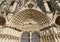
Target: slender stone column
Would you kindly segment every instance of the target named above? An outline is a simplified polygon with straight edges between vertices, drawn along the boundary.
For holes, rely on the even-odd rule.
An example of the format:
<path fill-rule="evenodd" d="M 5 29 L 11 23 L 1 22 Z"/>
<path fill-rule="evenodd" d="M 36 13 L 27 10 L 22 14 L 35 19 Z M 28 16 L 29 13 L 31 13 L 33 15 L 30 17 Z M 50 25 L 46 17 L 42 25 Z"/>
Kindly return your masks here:
<path fill-rule="evenodd" d="M 53 15 L 53 14 L 50 9 L 48 5 L 47 0 L 43 0 L 46 11 L 47 16 L 51 17 L 49 18 L 52 19 Z"/>
<path fill-rule="evenodd" d="M 53 42 L 53 40 L 54 40 L 52 36 L 50 36 L 51 38 L 51 42 Z"/>
<path fill-rule="evenodd" d="M 6 38 L 6 42 L 8 41 L 8 38 Z"/>
<path fill-rule="evenodd" d="M 58 41 L 59 42 L 60 42 L 60 40 L 57 34 L 56 37 Z"/>
<path fill-rule="evenodd" d="M 47 38 L 47 42 L 49 42 L 48 36 Z"/>
<path fill-rule="evenodd" d="M 44 36 L 44 42 L 46 42 L 46 38 Z"/>
<path fill-rule="evenodd" d="M 45 8 L 47 12 L 51 12 L 50 9 L 46 0 L 43 0 Z"/>
<path fill-rule="evenodd" d="M 57 36 L 53 35 L 55 42 L 58 42 L 56 37 Z"/>
<path fill-rule="evenodd" d="M 12 9 L 12 6 L 10 6 L 9 11 L 13 10 Z"/>
<path fill-rule="evenodd" d="M 46 42 L 48 42 L 48 37 L 46 37 Z"/>
<path fill-rule="evenodd" d="M 50 42 L 54 42 L 54 40 L 51 34 L 50 38 Z"/>
<path fill-rule="evenodd" d="M 44 38 L 42 36 L 40 39 L 40 42 L 44 42 Z"/>
<path fill-rule="evenodd" d="M 21 42 L 19 38 L 18 42 Z"/>
<path fill-rule="evenodd" d="M 4 42 L 4 38 L 2 38 L 2 42 Z"/>
<path fill-rule="evenodd" d="M 30 42 L 32 42 L 32 32 L 30 32 Z"/>
<path fill-rule="evenodd" d="M 49 42 L 51 42 L 51 37 L 49 36 L 48 38 Z"/>
<path fill-rule="evenodd" d="M 46 42 L 48 42 L 48 35 L 50 35 L 50 34 L 49 30 L 45 30 L 46 34 L 46 38 L 45 36 Z"/>
<path fill-rule="evenodd" d="M 16 10 L 18 3 L 16 0 L 13 5 L 14 6 L 9 7 L 13 9 L 9 12 L 12 12 L 8 14 L 8 19 L 10 20 L 13 15 L 13 14 Z"/>
<path fill-rule="evenodd" d="M 21 42 L 19 38 L 18 42 Z"/>
<path fill-rule="evenodd" d="M 43 37 L 43 42 L 45 42 L 45 37 Z"/>
<path fill-rule="evenodd" d="M 40 42 L 45 42 L 45 36 L 44 38 L 45 34 L 45 31 L 42 31 L 41 35 L 42 33 L 41 37 L 42 36 L 41 40 L 43 41 Z"/>
<path fill-rule="evenodd" d="M 11 12 L 15 12 L 15 11 L 17 7 L 18 2 L 16 1 L 15 1 L 12 8 Z"/>
<path fill-rule="evenodd" d="M 42 32 L 40 30 L 40 42 L 43 42 L 42 37 Z"/>
<path fill-rule="evenodd" d="M 45 32 L 46 31 L 40 31 L 40 42 L 45 42 L 45 36 L 44 38 Z"/>
<path fill-rule="evenodd" d="M 16 42 L 19 42 L 19 39 L 16 39 Z"/>
<path fill-rule="evenodd" d="M 42 36 L 40 39 L 40 42 L 43 42 Z"/>
<path fill-rule="evenodd" d="M 47 42 L 46 39 L 46 37 L 43 38 L 45 38 L 45 42 Z"/>

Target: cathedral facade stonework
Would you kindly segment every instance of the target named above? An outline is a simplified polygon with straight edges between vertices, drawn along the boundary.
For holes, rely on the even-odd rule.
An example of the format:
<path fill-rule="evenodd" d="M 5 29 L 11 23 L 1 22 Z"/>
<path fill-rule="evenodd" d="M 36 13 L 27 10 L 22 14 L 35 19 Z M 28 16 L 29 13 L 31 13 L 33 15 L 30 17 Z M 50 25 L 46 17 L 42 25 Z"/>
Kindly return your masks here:
<path fill-rule="evenodd" d="M 60 42 L 60 0 L 1 0 L 0 3 L 0 42 Z"/>

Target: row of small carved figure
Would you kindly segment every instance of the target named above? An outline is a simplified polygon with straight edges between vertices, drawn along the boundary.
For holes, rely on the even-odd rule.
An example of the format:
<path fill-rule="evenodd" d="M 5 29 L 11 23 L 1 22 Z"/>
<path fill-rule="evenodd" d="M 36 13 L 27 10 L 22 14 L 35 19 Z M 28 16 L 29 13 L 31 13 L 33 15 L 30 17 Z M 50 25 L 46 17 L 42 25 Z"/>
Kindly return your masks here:
<path fill-rule="evenodd" d="M 5 38 L 12 39 L 19 40 L 19 37 L 14 36 L 6 34 L 0 34 L 0 38 Z"/>
<path fill-rule="evenodd" d="M 60 42 L 60 35 L 56 34 L 58 35 L 53 35 L 41 37 L 40 41 L 43 42 Z"/>

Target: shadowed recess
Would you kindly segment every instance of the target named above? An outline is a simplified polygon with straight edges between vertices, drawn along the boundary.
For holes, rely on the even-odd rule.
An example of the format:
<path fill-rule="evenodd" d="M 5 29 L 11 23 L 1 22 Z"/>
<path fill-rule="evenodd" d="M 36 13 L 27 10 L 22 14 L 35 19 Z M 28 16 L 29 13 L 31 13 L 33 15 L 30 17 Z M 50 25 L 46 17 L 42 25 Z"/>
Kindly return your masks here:
<path fill-rule="evenodd" d="M 59 25 L 60 25 L 60 16 L 58 16 L 55 21 L 56 24 Z"/>
<path fill-rule="evenodd" d="M 6 22 L 5 18 L 0 16 L 0 25 L 4 25 Z"/>

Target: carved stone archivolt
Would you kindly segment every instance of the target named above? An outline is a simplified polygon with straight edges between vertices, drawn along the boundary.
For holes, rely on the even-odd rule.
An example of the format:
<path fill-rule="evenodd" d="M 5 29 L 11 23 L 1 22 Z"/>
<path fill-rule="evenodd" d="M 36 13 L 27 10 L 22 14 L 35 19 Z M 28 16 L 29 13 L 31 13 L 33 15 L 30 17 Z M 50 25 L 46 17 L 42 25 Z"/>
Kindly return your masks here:
<path fill-rule="evenodd" d="M 1 28 L 2 28 L 4 29 L 1 29 L 0 34 L 0 42 L 26 42 L 24 41 L 28 42 L 26 41 L 31 42 L 36 42 L 34 41 L 39 42 L 60 42 L 60 32 L 58 28 L 60 28 L 60 27 L 57 26 L 60 26 L 60 18 L 59 13 L 60 15 L 60 8 L 59 10 L 60 6 L 60 2 L 58 0 L 54 1 L 56 0 L 4 0 L 6 1 L 2 0 L 1 0 L 0 5 L 0 11 L 1 9 L 0 14 L 0 25 L 3 27 L 0 27 Z"/>
<path fill-rule="evenodd" d="M 50 25 L 50 21 L 49 17 L 44 14 L 43 14 L 37 10 L 31 9 L 27 9 L 22 11 L 21 11 L 15 15 L 14 16 L 8 25 L 9 26 L 11 26 L 19 29 L 25 28 L 29 29 L 28 28 L 29 27 L 30 27 L 29 30 L 30 30 L 31 27 L 36 28 L 43 29 L 41 28 L 46 27 Z M 13 25 L 14 26 L 12 26 L 12 25 Z M 17 26 L 18 26 L 18 27 L 17 28 Z M 27 27 L 26 27 L 26 26 L 27 26 Z"/>

